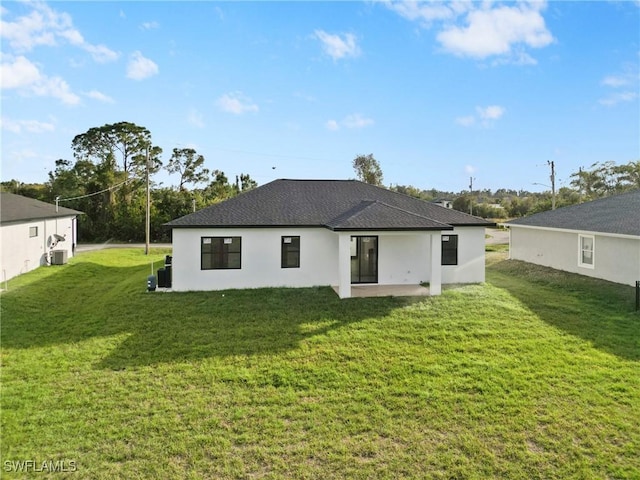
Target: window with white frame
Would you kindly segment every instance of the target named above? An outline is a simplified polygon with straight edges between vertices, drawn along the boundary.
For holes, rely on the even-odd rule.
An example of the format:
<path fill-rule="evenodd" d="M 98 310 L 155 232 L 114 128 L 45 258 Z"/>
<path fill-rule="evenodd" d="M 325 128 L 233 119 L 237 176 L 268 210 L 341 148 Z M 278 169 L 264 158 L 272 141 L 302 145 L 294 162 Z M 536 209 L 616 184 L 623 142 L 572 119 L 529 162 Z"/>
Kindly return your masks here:
<path fill-rule="evenodd" d="M 595 268 L 595 240 L 594 236 L 590 235 L 579 235 L 579 253 L 578 264 L 580 267 L 591 268 Z"/>
<path fill-rule="evenodd" d="M 29 236 L 30 238 L 37 237 L 38 235 L 38 227 L 36 226 L 30 226 L 29 229 Z"/>

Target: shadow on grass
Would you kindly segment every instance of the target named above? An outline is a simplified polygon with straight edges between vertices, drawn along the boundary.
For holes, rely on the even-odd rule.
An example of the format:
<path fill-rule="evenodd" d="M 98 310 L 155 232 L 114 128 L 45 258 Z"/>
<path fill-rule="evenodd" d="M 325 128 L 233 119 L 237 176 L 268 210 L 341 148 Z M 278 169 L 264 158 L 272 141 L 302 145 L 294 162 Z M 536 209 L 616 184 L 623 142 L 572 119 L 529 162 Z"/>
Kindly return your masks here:
<path fill-rule="evenodd" d="M 331 288 L 230 290 L 222 292 L 194 292 L 174 293 L 146 292 L 147 266 L 112 267 L 86 262 L 79 262 L 17 290 L 5 293 L 2 298 L 2 345 L 6 348 L 25 348 L 78 342 L 97 337 L 106 337 L 121 334 L 128 335 L 97 366 L 101 368 L 117 369 L 168 362 L 177 362 L 216 356 L 251 355 L 269 354 L 297 348 L 303 340 L 364 319 L 380 317 L 413 300 L 404 298 L 378 298 L 339 300 Z"/>
<path fill-rule="evenodd" d="M 545 322 L 570 334 L 590 342 L 594 347 L 622 358 L 636 361 L 640 360 L 640 314 L 634 312 L 635 293 L 633 287 L 627 286 L 514 260 L 505 260 L 494 263 L 487 268 L 487 282 L 496 287 L 506 290 Z"/>

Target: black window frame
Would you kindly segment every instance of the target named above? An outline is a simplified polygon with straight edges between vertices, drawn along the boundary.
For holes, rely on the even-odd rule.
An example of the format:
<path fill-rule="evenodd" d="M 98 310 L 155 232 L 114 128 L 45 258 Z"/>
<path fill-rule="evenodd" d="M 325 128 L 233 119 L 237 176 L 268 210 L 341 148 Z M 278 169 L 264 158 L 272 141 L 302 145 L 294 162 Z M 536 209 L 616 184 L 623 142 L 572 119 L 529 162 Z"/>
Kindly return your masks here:
<path fill-rule="evenodd" d="M 446 266 L 454 266 L 458 265 L 458 253 L 459 239 L 457 234 L 449 234 L 441 236 L 441 265 Z"/>
<path fill-rule="evenodd" d="M 201 239 L 201 270 L 233 270 L 242 268 L 242 237 L 238 236 L 203 236 Z M 232 256 L 237 254 L 237 266 L 230 259 Z M 233 250 L 229 250 L 233 247 Z"/>
<path fill-rule="evenodd" d="M 287 235 L 281 237 L 281 268 L 300 268 L 300 236 Z M 290 254 L 296 254 L 297 252 L 297 257 L 294 257 L 295 261 L 291 264 L 289 264 Z M 289 243 L 284 239 L 290 239 Z"/>

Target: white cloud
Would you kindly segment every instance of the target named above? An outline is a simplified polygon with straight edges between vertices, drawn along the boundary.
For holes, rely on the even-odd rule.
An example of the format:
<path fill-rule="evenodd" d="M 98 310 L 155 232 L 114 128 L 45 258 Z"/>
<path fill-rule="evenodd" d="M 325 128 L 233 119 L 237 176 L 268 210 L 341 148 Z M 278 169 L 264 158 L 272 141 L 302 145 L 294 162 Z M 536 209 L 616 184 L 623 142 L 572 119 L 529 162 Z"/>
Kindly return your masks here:
<path fill-rule="evenodd" d="M 195 109 L 191 109 L 188 114 L 187 119 L 188 123 L 193 126 L 199 128 L 204 128 L 205 126 L 203 115 Z"/>
<path fill-rule="evenodd" d="M 634 101 L 638 96 L 637 92 L 629 91 L 622 92 L 616 92 L 609 95 L 599 100 L 599 103 L 605 106 L 614 106 L 620 103 Z"/>
<path fill-rule="evenodd" d="M 149 21 L 151 22 L 144 22 L 140 25 L 140 29 L 145 30 L 157 29 L 160 26 L 158 22 L 154 21 Z"/>
<path fill-rule="evenodd" d="M 100 101 L 104 103 L 114 103 L 114 99 L 96 90 L 93 90 L 88 92 L 84 93 L 84 95 L 90 98 Z"/>
<path fill-rule="evenodd" d="M 629 85 L 630 81 L 629 77 L 626 75 L 611 75 L 606 77 L 602 81 L 602 85 L 608 86 L 614 88 Z"/>
<path fill-rule="evenodd" d="M 335 120 L 328 120 L 325 124 L 325 125 L 328 130 L 335 131 L 339 130 L 340 127 L 339 126 L 338 122 Z"/>
<path fill-rule="evenodd" d="M 638 98 L 638 92 L 640 88 L 640 74 L 638 71 L 638 67 L 631 64 L 624 65 L 621 73 L 614 74 L 606 76 L 600 83 L 604 86 L 614 91 L 599 100 L 599 104 L 610 107 L 620 103 L 631 102 Z"/>
<path fill-rule="evenodd" d="M 363 128 L 374 124 L 374 121 L 372 119 L 364 117 L 360 113 L 352 114 L 347 116 L 341 123 L 347 128 Z"/>
<path fill-rule="evenodd" d="M 403 17 L 411 21 L 421 21 L 425 26 L 429 26 L 433 21 L 440 20 L 448 20 L 456 17 L 460 11 L 467 8 L 465 2 L 455 2 L 448 4 L 441 2 L 437 2 L 423 3 L 415 1 L 401 1 L 389 1 L 385 2 L 388 7 Z"/>
<path fill-rule="evenodd" d="M 503 107 L 496 105 L 492 105 L 485 107 L 476 107 L 476 110 L 480 118 L 484 120 L 494 120 L 498 119 L 504 115 L 505 111 Z"/>
<path fill-rule="evenodd" d="M 7 55 L 3 55 L 0 66 L 1 72 L 0 78 L 2 89 L 8 89 L 26 87 L 35 83 L 39 80 L 41 76 L 38 67 L 31 62 L 24 56 L 20 56 L 16 58 Z"/>
<path fill-rule="evenodd" d="M 88 52 L 89 52 L 94 60 L 99 63 L 105 63 L 117 60 L 119 58 L 120 54 L 111 50 L 107 47 L 103 45 L 92 45 L 86 44 L 83 48 Z"/>
<path fill-rule="evenodd" d="M 514 45 L 525 45 L 532 48 L 540 48 L 548 45 L 553 42 L 553 37 L 546 27 L 545 21 L 540 12 L 542 4 L 538 3 L 527 4 L 522 3 L 511 6 L 503 5 L 497 7 L 471 11 L 467 15 L 466 25 L 462 27 L 458 26 L 448 26 L 436 36 L 438 40 L 446 51 L 462 56 L 466 56 L 483 59 L 490 56 L 511 54 Z"/>
<path fill-rule="evenodd" d="M 337 121 L 333 119 L 329 120 L 325 123 L 326 128 L 333 131 L 336 131 L 343 127 L 351 129 L 357 129 L 364 128 L 370 126 L 374 124 L 374 120 L 370 118 L 365 117 L 358 113 L 348 115 L 340 121 Z"/>
<path fill-rule="evenodd" d="M 249 112 L 258 112 L 259 108 L 252 100 L 244 95 L 240 92 L 232 92 L 221 96 L 216 102 L 216 103 L 221 110 L 226 112 L 238 115 Z"/>
<path fill-rule="evenodd" d="M 456 118 L 456 123 L 465 127 L 471 127 L 477 124 L 482 127 L 490 127 L 494 121 L 500 119 L 505 114 L 506 110 L 504 107 L 497 105 L 489 105 L 491 106 L 484 107 L 476 106 L 476 115 L 469 115 Z"/>
<path fill-rule="evenodd" d="M 471 165 L 466 165 L 465 168 L 465 173 L 468 175 L 472 175 L 476 173 L 477 169 L 477 168 Z"/>
<path fill-rule="evenodd" d="M 24 131 L 31 133 L 40 133 L 54 131 L 56 127 L 51 123 L 42 122 L 35 120 L 13 120 L 6 117 L 1 117 L 0 121 L 2 129 L 15 133 L 21 133 Z"/>
<path fill-rule="evenodd" d="M 545 47 L 553 42 L 553 36 L 547 28 L 541 12 L 546 8 L 545 1 L 521 2 L 510 4 L 496 4 L 491 1 L 479 2 L 463 1 L 447 2 L 423 2 L 385 1 L 388 8 L 410 21 L 418 22 L 422 28 L 435 28 L 437 32 L 436 37 L 445 52 L 464 57 L 483 59 L 490 57 L 500 57 L 500 61 L 493 64 L 509 63 L 520 65 L 531 65 L 537 62 L 525 49 Z"/>
<path fill-rule="evenodd" d="M 36 2 L 27 4 L 34 8 L 27 14 L 19 17 L 12 21 L 0 20 L 0 35 L 16 53 L 22 53 L 30 51 L 39 46 L 56 46 L 60 43 L 67 43 L 80 48 L 90 53 L 93 59 L 98 62 L 106 62 L 116 60 L 120 55 L 103 45 L 95 45 L 87 42 L 79 31 L 74 27 L 71 16 L 66 13 L 57 12 L 44 3 Z M 7 17 L 7 10 L 3 9 L 3 17 Z"/>
<path fill-rule="evenodd" d="M 350 57 L 357 57 L 360 53 L 360 49 L 357 44 L 355 35 L 348 33 L 341 36 L 337 34 L 330 34 L 322 30 L 315 30 L 314 34 L 317 39 L 319 39 L 326 54 L 333 58 L 335 60 Z"/>
<path fill-rule="evenodd" d="M 56 98 L 68 105 L 75 105 L 80 103 L 80 97 L 72 92 L 67 82 L 60 77 L 49 77 L 41 73 L 37 66 L 23 56 L 15 58 L 9 55 L 3 55 L 0 67 L 0 76 L 2 89 L 16 89 L 25 94 L 33 94 L 39 96 L 46 96 Z"/>
<path fill-rule="evenodd" d="M 472 115 L 468 116 L 460 117 L 456 118 L 456 123 L 459 123 L 458 124 L 466 127 L 474 125 L 476 120 L 474 116 Z"/>
<path fill-rule="evenodd" d="M 492 62 L 493 66 L 499 65 L 510 64 L 522 66 L 527 65 L 536 65 L 538 61 L 526 52 L 522 51 L 515 51 L 510 54 L 500 57 L 499 57 Z"/>
<path fill-rule="evenodd" d="M 142 80 L 157 74 L 159 71 L 157 64 L 151 60 L 143 56 L 140 51 L 136 51 L 131 54 L 127 68 L 127 78 L 135 80 Z"/>
<path fill-rule="evenodd" d="M 34 93 L 39 96 L 50 96 L 58 99 L 64 103 L 70 105 L 75 105 L 80 103 L 80 97 L 73 93 L 66 81 L 59 77 L 49 77 L 43 76 L 40 82 L 35 83 L 31 88 Z"/>

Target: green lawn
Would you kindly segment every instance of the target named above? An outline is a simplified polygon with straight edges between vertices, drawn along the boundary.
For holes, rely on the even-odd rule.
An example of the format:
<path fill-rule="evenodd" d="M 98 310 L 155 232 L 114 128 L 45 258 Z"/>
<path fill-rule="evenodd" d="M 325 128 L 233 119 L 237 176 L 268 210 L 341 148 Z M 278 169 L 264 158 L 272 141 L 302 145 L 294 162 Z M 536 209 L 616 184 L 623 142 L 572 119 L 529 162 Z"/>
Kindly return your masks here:
<path fill-rule="evenodd" d="M 8 473 L 16 461 L 55 462 L 73 462 L 78 471 L 51 475 L 56 478 L 446 478 L 580 478 L 640 478 L 640 315 L 634 312 L 634 289 L 505 260 L 502 252 L 488 253 L 487 284 L 445 289 L 441 297 L 413 299 L 385 298 L 339 300 L 331 289 L 274 289 L 197 293 L 146 293 L 149 260 L 138 250 L 107 250 L 79 255 L 64 266 L 42 268 L 13 280 L 2 296 L 2 414 L 2 478 L 48 478 L 43 472 Z M 164 251 L 152 255 L 160 262 Z"/>

